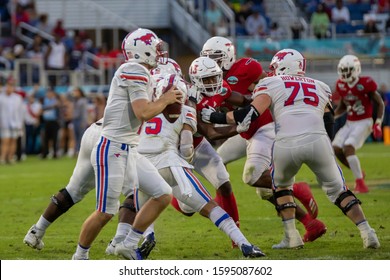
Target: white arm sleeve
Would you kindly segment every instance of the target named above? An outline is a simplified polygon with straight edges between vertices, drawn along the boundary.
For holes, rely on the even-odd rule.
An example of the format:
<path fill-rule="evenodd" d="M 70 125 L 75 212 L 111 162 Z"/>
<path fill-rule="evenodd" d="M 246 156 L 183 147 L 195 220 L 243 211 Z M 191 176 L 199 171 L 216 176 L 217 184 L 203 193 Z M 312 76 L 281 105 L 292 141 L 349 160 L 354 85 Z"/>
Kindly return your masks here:
<path fill-rule="evenodd" d="M 193 135 L 191 131 L 189 130 L 182 130 L 180 136 L 180 146 L 179 148 L 180 154 L 186 161 L 191 162 L 193 158 L 194 153 L 193 140 Z"/>

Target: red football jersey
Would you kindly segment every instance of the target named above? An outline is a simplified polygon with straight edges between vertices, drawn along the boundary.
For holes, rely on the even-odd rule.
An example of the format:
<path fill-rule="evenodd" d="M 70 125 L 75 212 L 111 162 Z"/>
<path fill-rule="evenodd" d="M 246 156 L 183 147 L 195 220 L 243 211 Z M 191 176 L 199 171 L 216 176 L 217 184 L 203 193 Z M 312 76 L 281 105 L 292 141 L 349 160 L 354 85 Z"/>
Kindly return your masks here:
<path fill-rule="evenodd" d="M 232 90 L 237 92 L 245 96 L 253 94 L 248 89 L 251 84 L 257 80 L 259 76 L 263 73 L 263 69 L 260 63 L 254 59 L 250 58 L 241 58 L 234 63 L 230 70 L 226 73 L 225 78 L 227 82 L 230 86 Z M 267 109 L 261 116 L 251 123 L 249 130 L 240 134 L 244 139 L 250 139 L 256 132 L 259 128 L 269 123 L 274 122 L 270 111 Z"/>
<path fill-rule="evenodd" d="M 361 76 L 356 84 L 351 88 L 348 85 L 348 84 L 340 80 L 337 81 L 335 90 L 340 96 L 343 101 L 347 107 L 347 120 L 354 121 L 370 118 L 372 117 L 373 107 L 370 97 L 369 93 L 375 92 L 377 89 L 377 85 L 375 81 L 370 77 Z"/>
<path fill-rule="evenodd" d="M 227 83 L 226 81 L 223 81 L 221 92 L 211 97 L 204 95 L 203 96 L 202 100 L 196 105 L 196 109 L 200 112 L 203 108 L 210 107 L 217 109 L 224 103 L 226 99 L 228 99 L 231 95 L 231 91 L 230 87 Z"/>
<path fill-rule="evenodd" d="M 231 95 L 231 90 L 229 86 L 226 82 L 227 81 L 223 81 L 221 92 L 211 97 L 205 96 L 204 94 L 202 99 L 196 106 L 196 108 L 197 112 L 201 112 L 202 109 L 207 107 L 211 107 L 217 109 L 219 109 Z M 194 147 L 195 147 L 200 143 L 203 138 L 204 137 L 199 134 L 197 132 L 195 137 L 194 135 Z"/>

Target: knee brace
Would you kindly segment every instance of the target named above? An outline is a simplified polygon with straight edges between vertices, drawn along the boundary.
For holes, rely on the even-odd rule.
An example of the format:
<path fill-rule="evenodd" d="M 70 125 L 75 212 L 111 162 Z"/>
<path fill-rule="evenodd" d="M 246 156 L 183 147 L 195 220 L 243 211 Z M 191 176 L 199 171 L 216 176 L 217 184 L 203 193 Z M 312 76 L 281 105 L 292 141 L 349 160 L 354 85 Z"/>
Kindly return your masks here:
<path fill-rule="evenodd" d="M 119 209 L 124 208 L 125 208 L 131 211 L 132 212 L 136 213 L 137 212 L 135 207 L 134 204 L 134 199 L 133 201 L 134 196 L 133 194 L 131 195 L 125 199 L 125 201 L 120 205 Z"/>
<path fill-rule="evenodd" d="M 289 208 L 296 208 L 297 206 L 295 202 L 290 202 L 279 205 L 276 199 L 285 196 L 292 196 L 293 198 L 293 191 L 289 189 L 285 189 L 287 190 L 283 190 L 276 192 L 274 192 L 274 196 L 276 204 L 276 206 L 275 207 L 278 212 L 278 213 L 282 210 Z"/>
<path fill-rule="evenodd" d="M 74 204 L 73 200 L 68 192 L 65 188 L 64 188 L 60 190 L 58 194 L 52 196 L 51 198 L 51 202 L 55 204 L 58 208 L 60 210 L 64 213 L 68 211 Z"/>
<path fill-rule="evenodd" d="M 345 215 L 346 215 L 349 210 L 356 204 L 361 204 L 361 202 L 349 189 L 348 191 L 341 193 L 335 202 L 335 205 L 339 207 Z M 353 196 L 354 198 L 344 207 L 341 206 L 341 202 L 346 198 L 349 196 Z"/>

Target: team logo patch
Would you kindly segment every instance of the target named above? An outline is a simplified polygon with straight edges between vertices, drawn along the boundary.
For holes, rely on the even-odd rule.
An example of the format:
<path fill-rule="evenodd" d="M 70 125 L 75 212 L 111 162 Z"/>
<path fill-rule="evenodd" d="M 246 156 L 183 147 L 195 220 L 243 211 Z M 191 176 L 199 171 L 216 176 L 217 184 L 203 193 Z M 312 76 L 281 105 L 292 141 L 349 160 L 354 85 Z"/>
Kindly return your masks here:
<path fill-rule="evenodd" d="M 114 154 L 116 158 L 117 158 L 122 154 L 118 153 L 116 153 Z"/>
<path fill-rule="evenodd" d="M 357 84 L 356 86 L 357 90 L 362 91 L 364 90 L 364 86 L 361 84 Z"/>
<path fill-rule="evenodd" d="M 222 86 L 220 93 L 221 97 L 222 96 L 226 95 L 228 91 L 227 88 L 223 87 Z"/>
<path fill-rule="evenodd" d="M 227 78 L 227 80 L 228 84 L 233 85 L 237 84 L 239 80 L 238 79 L 236 76 L 231 76 Z"/>

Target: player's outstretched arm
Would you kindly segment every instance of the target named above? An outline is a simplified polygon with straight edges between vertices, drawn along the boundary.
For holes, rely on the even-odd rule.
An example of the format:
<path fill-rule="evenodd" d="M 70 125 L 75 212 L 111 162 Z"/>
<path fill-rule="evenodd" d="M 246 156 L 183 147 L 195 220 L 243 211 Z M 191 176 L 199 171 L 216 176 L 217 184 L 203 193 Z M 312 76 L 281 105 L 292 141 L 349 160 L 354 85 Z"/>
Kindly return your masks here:
<path fill-rule="evenodd" d="M 375 92 L 371 94 L 371 99 L 376 103 L 377 109 L 377 116 L 374 124 L 372 128 L 373 135 L 375 139 L 380 139 L 382 136 L 382 125 L 384 114 L 384 107 L 385 109 L 384 103 L 380 95 L 376 90 Z"/>
<path fill-rule="evenodd" d="M 246 118 L 249 113 L 251 117 L 251 121 L 255 120 L 258 117 L 271 105 L 271 99 L 268 95 L 262 94 L 255 97 L 255 98 L 250 105 L 240 109 L 232 111 L 226 113 L 218 112 L 211 108 L 206 108 L 202 109 L 201 116 L 202 114 L 202 120 L 207 123 L 228 124 L 241 124 Z"/>
<path fill-rule="evenodd" d="M 334 118 L 336 119 L 343 115 L 346 111 L 347 109 L 346 104 L 342 101 L 344 100 L 340 100 L 340 102 L 336 108 L 334 112 Z"/>
<path fill-rule="evenodd" d="M 182 93 L 175 87 L 173 87 L 169 90 L 157 100 L 154 102 L 149 101 L 145 99 L 141 99 L 135 100 L 131 103 L 134 112 L 137 118 L 142 121 L 147 121 L 160 113 L 164 110 L 166 106 L 172 104 L 176 102 L 181 104 Z"/>
<path fill-rule="evenodd" d="M 211 140 L 216 140 L 225 139 L 229 138 L 238 134 L 236 125 L 231 125 L 219 127 L 215 127 L 213 126 L 215 125 L 202 122 L 198 122 L 198 124 L 197 128 L 199 133 L 207 138 Z"/>
<path fill-rule="evenodd" d="M 251 99 L 247 98 L 243 95 L 237 92 L 233 91 L 231 92 L 231 96 L 226 100 L 229 104 L 237 106 L 242 107 L 249 105 L 250 105 L 251 101 Z"/>

